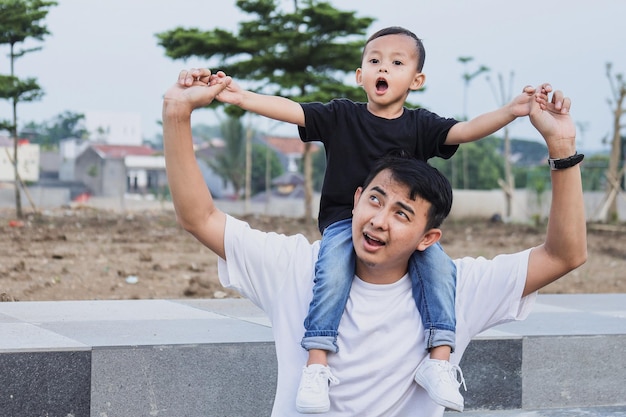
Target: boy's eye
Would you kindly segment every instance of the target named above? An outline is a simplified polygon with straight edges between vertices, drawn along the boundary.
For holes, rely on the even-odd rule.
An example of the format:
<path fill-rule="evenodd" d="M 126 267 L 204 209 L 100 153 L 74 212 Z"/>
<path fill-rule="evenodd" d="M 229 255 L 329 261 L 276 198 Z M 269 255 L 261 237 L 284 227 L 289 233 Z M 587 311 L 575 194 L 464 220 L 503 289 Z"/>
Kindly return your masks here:
<path fill-rule="evenodd" d="M 375 64 L 379 63 L 379 60 L 375 58 L 371 58 L 373 59 L 370 59 L 370 63 Z"/>
<path fill-rule="evenodd" d="M 395 60 L 394 62 L 393 60 L 393 64 L 396 65 L 401 65 L 403 64 L 402 61 Z"/>

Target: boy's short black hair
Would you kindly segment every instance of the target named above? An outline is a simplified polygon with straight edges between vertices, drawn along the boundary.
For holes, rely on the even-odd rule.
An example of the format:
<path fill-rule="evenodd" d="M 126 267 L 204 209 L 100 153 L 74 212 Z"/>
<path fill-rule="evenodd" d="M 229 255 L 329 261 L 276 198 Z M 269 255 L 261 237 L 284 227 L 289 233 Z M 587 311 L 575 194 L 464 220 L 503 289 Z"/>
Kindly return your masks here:
<path fill-rule="evenodd" d="M 389 35 L 400 34 L 408 36 L 415 40 L 418 58 L 417 67 L 418 72 L 422 72 L 423 67 L 425 62 L 425 49 L 422 40 L 419 38 L 411 31 L 405 28 L 398 26 L 390 26 L 392 27 L 387 27 L 380 30 L 371 35 L 366 42 L 363 51 L 364 53 L 366 47 L 369 43 L 375 39 L 385 36 Z"/>

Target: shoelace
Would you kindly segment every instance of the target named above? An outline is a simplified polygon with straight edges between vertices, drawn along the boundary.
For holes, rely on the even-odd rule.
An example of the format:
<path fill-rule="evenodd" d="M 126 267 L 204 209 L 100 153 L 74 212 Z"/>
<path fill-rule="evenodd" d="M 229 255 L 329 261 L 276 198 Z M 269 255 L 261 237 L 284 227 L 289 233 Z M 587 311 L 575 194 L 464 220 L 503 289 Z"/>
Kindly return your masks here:
<path fill-rule="evenodd" d="M 306 367 L 305 368 L 304 373 L 305 377 L 301 387 L 306 388 L 318 388 L 324 384 L 338 384 L 339 380 L 332 374 L 328 368 L 319 368 L 312 370 Z"/>
<path fill-rule="evenodd" d="M 463 386 L 465 391 L 468 391 L 467 390 L 463 374 L 461 368 L 457 365 L 450 364 L 449 373 L 451 377 L 460 387 L 461 383 Z M 458 377 L 460 374 L 460 383 Z"/>

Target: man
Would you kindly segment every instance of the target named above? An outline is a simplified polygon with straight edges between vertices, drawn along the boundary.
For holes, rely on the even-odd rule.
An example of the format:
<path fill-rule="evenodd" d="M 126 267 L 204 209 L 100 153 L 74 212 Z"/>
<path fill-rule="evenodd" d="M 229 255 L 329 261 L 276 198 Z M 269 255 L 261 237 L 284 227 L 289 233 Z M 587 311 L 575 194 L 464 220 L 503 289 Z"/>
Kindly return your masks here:
<path fill-rule="evenodd" d="M 335 386 L 331 392 L 329 416 L 441 416 L 444 412 L 413 379 L 415 370 L 428 353 L 420 318 L 414 303 L 407 271 L 409 258 L 415 250 L 423 250 L 437 242 L 441 236 L 439 225 L 450 209 L 451 190 L 446 178 L 424 162 L 397 158 L 393 160 L 384 159 L 363 186 L 355 191 L 352 230 L 356 261 L 356 274 L 339 330 L 338 351 L 331 359 Z M 311 296 L 318 242 L 311 244 L 301 235 L 291 237 L 258 231 L 218 210 L 196 164 L 191 135 L 191 115 L 194 109 L 208 105 L 231 81 L 227 76 L 209 87 L 210 70 L 198 72 L 182 71 L 176 84 L 166 92 L 163 105 L 164 144 L 169 183 L 179 223 L 202 243 L 221 257 L 219 267 L 221 284 L 237 290 L 265 311 L 272 323 L 278 361 L 278 377 L 273 416 L 296 416 L 295 400 L 300 373 L 297 367 L 306 364 L 306 352 L 298 345 Z M 457 259 L 457 348 L 450 361 L 456 365 L 473 336 L 502 322 L 526 318 L 532 306 L 536 291 L 584 263 L 586 259 L 586 234 L 579 163 L 582 157 L 575 152 L 575 126 L 569 115 L 570 100 L 559 91 L 553 92 L 549 101 L 550 86 L 538 90 L 530 115 L 531 121 L 545 139 L 552 162 L 552 204 L 547 234 L 543 244 L 516 254 L 498 256 L 492 259 Z M 424 351 L 423 358 L 416 358 L 415 351 Z"/>

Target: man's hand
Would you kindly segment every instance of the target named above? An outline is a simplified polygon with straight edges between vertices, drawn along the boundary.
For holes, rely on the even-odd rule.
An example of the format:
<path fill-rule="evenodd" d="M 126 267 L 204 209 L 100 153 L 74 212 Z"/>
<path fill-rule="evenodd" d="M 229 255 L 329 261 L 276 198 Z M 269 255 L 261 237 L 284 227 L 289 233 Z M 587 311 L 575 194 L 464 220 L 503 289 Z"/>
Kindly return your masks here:
<path fill-rule="evenodd" d="M 207 69 L 191 69 L 181 71 L 175 84 L 166 91 L 164 98 L 164 111 L 176 109 L 190 114 L 194 109 L 207 106 L 213 101 L 218 94 L 222 91 L 231 83 L 232 79 L 226 76 L 221 77 L 214 82 L 210 84 L 211 75 L 211 71 Z"/>
<path fill-rule="evenodd" d="M 575 142 L 576 130 L 575 125 L 569 113 L 571 102 L 570 98 L 564 96 L 561 90 L 554 91 L 550 100 L 548 94 L 542 93 L 541 89 L 537 89 L 534 100 L 531 107 L 530 118 L 532 124 L 541 134 L 545 140 L 549 150 L 551 158 L 562 158 L 570 156 L 575 152 Z"/>
<path fill-rule="evenodd" d="M 532 109 L 533 101 L 535 101 L 538 95 L 546 100 L 548 95 L 552 90 L 552 85 L 545 83 L 537 87 L 529 86 L 531 85 L 525 86 L 521 94 L 514 98 L 509 104 L 509 108 L 512 114 L 516 117 L 521 117 L 529 115 Z"/>

